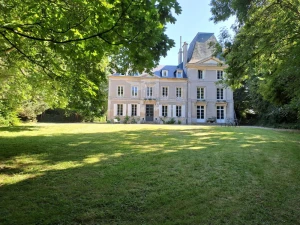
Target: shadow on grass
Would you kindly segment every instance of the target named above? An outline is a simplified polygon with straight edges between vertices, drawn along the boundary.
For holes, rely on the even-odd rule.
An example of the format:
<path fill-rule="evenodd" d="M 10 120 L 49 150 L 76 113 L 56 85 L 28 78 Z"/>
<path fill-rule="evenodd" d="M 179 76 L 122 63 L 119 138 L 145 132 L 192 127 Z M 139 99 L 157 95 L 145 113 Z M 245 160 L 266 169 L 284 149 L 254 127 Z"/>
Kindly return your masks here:
<path fill-rule="evenodd" d="M 6 165 L 1 172 L 9 177 L 15 175 L 15 179 L 0 187 L 0 224 L 200 224 L 219 224 L 223 223 L 236 224 L 269 222 L 280 223 L 284 221 L 291 224 L 299 224 L 299 175 L 294 174 L 299 168 L 299 163 L 291 160 L 280 151 L 286 144 L 274 138 L 261 134 L 248 134 L 230 129 L 217 128 L 215 132 L 199 129 L 171 130 L 163 129 L 157 130 L 105 132 L 82 134 L 65 134 L 54 136 L 25 136 L 6 139 L 1 137 L 0 163 Z"/>
<path fill-rule="evenodd" d="M 40 127 L 34 126 L 11 126 L 9 127 L 0 127 L 0 132 L 16 132 L 31 131 L 35 131 L 40 129 Z"/>

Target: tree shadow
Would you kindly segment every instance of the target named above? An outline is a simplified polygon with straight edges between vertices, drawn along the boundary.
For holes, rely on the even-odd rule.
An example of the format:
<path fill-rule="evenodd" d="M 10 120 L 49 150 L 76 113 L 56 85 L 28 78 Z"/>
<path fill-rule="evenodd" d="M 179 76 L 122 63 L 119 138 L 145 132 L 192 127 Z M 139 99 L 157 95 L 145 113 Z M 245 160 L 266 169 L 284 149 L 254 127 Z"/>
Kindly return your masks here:
<path fill-rule="evenodd" d="M 36 126 L 11 126 L 9 127 L 0 127 L 0 133 L 1 131 L 4 132 L 16 132 L 31 131 L 36 131 L 40 129 L 40 127 Z"/>

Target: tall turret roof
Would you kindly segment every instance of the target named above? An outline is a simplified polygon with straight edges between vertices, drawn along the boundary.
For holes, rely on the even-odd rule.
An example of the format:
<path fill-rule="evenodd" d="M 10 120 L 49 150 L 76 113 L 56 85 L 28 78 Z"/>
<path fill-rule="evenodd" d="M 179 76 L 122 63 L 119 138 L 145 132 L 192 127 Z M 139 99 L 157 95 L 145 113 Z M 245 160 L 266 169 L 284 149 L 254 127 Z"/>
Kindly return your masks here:
<path fill-rule="evenodd" d="M 199 32 L 192 41 L 189 46 L 187 58 L 187 62 L 196 62 L 201 60 L 205 58 L 212 57 L 213 53 L 213 48 L 209 45 L 211 42 L 216 43 L 217 41 L 213 33 L 207 33 Z"/>

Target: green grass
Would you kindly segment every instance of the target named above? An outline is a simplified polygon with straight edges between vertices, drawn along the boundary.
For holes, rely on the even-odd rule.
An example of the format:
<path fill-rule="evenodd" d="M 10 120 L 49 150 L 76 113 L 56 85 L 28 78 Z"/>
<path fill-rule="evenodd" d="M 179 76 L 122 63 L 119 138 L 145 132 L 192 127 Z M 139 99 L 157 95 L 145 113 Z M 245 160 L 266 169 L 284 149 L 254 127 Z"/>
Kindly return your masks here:
<path fill-rule="evenodd" d="M 83 124 L 38 124 L 11 128 L 0 128 L 0 224 L 300 224 L 300 133 L 255 128 L 165 125 L 84 124 Z"/>

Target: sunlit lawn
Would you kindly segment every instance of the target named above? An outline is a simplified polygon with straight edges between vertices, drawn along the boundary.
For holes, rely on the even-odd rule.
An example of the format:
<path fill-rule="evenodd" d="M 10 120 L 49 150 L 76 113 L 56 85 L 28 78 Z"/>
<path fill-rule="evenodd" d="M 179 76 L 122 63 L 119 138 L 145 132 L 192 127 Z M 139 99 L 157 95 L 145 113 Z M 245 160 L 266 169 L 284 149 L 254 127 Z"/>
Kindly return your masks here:
<path fill-rule="evenodd" d="M 36 124 L 12 128 L 0 128 L 0 224 L 215 224 L 300 224 L 300 133 L 255 128 L 165 125 L 81 124 Z"/>

